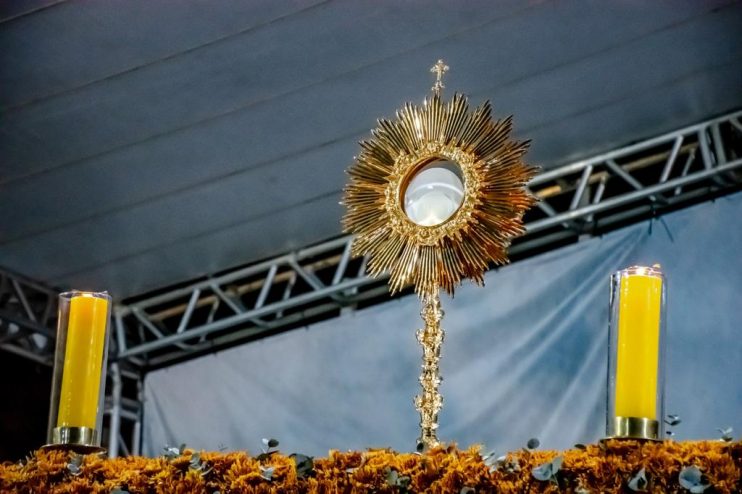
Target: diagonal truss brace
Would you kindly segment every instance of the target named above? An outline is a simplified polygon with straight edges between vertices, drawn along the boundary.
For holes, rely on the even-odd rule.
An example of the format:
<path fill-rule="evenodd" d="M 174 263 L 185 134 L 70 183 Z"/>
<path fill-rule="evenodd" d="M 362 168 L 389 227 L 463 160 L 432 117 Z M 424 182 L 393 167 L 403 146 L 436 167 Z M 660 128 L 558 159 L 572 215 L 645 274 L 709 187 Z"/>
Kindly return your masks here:
<path fill-rule="evenodd" d="M 54 351 L 54 341 L 56 322 L 57 292 L 49 288 L 9 271 L 0 269 L 0 349 L 14 353 L 42 364 L 51 365 Z"/>

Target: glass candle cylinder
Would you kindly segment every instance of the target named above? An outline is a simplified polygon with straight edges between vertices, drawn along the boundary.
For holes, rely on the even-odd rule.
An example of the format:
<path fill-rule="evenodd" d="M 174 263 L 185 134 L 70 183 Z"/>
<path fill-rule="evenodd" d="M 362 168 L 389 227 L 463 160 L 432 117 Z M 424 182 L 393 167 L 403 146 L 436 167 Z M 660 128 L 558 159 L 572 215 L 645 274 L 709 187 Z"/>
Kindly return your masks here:
<path fill-rule="evenodd" d="M 658 264 L 651 267 L 635 266 L 615 272 L 611 278 L 610 316 L 609 327 L 607 418 L 607 437 L 659 440 L 664 439 L 664 349 L 666 345 L 665 324 L 665 310 L 666 288 L 665 278 Z"/>
<path fill-rule="evenodd" d="M 59 294 L 57 332 L 48 433 L 48 446 L 61 446 L 80 449 L 98 449 L 100 445 L 104 401 L 111 298 L 106 292 L 99 293 L 73 291 Z"/>

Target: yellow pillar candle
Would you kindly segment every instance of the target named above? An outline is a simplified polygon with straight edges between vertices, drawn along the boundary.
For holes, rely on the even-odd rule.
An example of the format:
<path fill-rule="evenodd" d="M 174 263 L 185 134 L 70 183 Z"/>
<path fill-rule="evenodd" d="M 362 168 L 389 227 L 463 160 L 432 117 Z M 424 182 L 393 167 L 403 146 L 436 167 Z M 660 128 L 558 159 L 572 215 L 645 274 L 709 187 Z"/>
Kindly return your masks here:
<path fill-rule="evenodd" d="M 108 300 L 88 295 L 81 295 L 71 298 L 70 304 L 66 346 L 57 422 L 57 427 L 83 427 L 95 429 L 98 409 L 102 367 L 108 312 Z"/>
<path fill-rule="evenodd" d="M 620 293 L 618 313 L 617 357 L 615 397 L 615 416 L 644 418 L 657 420 L 657 396 L 660 332 L 660 318 L 662 299 L 662 277 L 646 274 L 639 268 L 636 272 L 622 277 L 620 281 Z"/>

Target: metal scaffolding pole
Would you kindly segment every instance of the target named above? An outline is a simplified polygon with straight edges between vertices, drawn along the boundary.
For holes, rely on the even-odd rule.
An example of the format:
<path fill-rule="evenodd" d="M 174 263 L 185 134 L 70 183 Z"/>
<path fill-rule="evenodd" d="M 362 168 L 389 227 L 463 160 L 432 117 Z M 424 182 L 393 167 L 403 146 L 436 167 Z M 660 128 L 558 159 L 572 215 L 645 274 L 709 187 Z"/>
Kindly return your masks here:
<path fill-rule="evenodd" d="M 106 397 L 104 413 L 107 418 L 108 432 L 107 442 L 103 445 L 107 447 L 109 458 L 115 458 L 121 455 L 140 455 L 142 406 L 142 377 L 140 373 L 128 370 L 118 361 L 114 361 L 109 366 L 109 375 L 110 381 L 107 387 L 108 393 Z M 136 395 L 132 394 L 136 399 L 125 397 L 124 385 L 127 380 L 136 385 Z M 126 438 L 122 429 L 124 424 L 129 432 Z M 134 385 L 129 387 L 134 390 Z"/>
<path fill-rule="evenodd" d="M 111 405 L 108 411 L 110 415 L 108 450 L 109 459 L 118 457 L 120 428 L 121 413 L 122 385 L 121 373 L 118 363 L 115 362 L 110 365 L 109 370 L 112 383 L 112 388 L 110 397 Z"/>

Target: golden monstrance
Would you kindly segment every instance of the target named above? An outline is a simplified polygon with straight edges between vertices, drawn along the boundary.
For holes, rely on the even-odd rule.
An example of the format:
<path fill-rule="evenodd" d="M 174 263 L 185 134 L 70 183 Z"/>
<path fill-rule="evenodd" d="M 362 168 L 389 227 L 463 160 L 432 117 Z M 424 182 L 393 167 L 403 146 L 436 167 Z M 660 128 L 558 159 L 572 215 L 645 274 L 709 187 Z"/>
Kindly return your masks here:
<path fill-rule="evenodd" d="M 481 286 L 490 262 L 500 265 L 508 262 L 507 249 L 513 239 L 524 232 L 522 216 L 536 202 L 525 186 L 537 170 L 522 161 L 529 143 L 511 140 L 512 118 L 493 120 L 489 101 L 470 111 L 467 96 L 456 94 L 447 102 L 442 96 L 442 77 L 449 68 L 440 60 L 430 69 L 437 77 L 430 97 L 423 101 L 422 107 L 407 102 L 393 120 L 380 119 L 369 140 L 361 142 L 361 152 L 349 169 L 350 181 L 344 191 L 344 204 L 348 208 L 343 220 L 344 230 L 355 235 L 352 246 L 354 255 L 366 255 L 369 275 L 376 277 L 388 272 L 390 291 L 394 293 L 411 284 L 421 299 L 424 328 L 417 331 L 417 338 L 424 350 L 421 378 L 422 393 L 415 398 L 415 405 L 421 416 L 419 444 L 426 450 L 437 445 L 438 414 L 443 401 L 438 389 L 441 380 L 438 366 L 444 334 L 441 324 L 440 288 L 451 295 L 464 278 L 469 278 Z"/>

